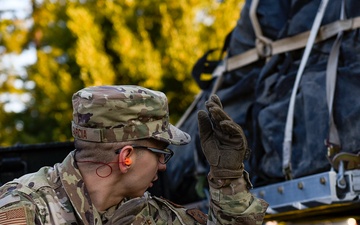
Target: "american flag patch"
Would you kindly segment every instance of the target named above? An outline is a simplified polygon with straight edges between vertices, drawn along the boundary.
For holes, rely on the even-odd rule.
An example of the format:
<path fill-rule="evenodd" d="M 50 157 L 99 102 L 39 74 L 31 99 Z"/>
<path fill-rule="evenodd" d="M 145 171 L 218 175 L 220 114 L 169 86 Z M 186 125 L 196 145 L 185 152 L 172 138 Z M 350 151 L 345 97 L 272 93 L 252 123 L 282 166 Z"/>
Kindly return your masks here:
<path fill-rule="evenodd" d="M 12 208 L 10 209 L 0 210 L 0 224 L 3 225 L 26 225 L 27 223 L 27 217 L 26 210 L 24 206 L 20 207 Z"/>

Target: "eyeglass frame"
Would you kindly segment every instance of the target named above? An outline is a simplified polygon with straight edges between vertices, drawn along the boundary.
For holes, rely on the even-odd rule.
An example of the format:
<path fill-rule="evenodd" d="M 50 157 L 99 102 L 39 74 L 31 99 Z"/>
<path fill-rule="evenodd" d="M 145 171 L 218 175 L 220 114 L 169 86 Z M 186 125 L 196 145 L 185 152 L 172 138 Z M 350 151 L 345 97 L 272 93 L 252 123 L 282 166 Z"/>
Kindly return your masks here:
<path fill-rule="evenodd" d="M 152 148 L 146 146 L 138 145 L 129 145 L 132 146 L 134 148 L 143 148 L 148 150 L 154 153 L 159 153 L 164 155 L 164 162 L 161 162 L 159 157 L 159 163 L 164 164 L 165 164 L 171 159 L 174 154 L 174 153 L 171 149 L 167 148 L 162 149 Z M 120 150 L 119 148 L 118 150 L 114 153 L 119 154 Z"/>

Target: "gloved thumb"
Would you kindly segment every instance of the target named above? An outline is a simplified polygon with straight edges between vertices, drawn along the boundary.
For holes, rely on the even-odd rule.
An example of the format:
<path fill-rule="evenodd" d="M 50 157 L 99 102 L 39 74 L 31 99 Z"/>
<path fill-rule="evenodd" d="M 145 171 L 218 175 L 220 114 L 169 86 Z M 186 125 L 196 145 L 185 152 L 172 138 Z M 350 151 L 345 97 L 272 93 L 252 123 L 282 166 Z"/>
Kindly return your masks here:
<path fill-rule="evenodd" d="M 213 131 L 212 128 L 212 124 L 207 112 L 206 112 L 203 110 L 199 110 L 198 113 L 198 124 L 200 136 L 201 140 L 207 140 L 211 135 Z"/>

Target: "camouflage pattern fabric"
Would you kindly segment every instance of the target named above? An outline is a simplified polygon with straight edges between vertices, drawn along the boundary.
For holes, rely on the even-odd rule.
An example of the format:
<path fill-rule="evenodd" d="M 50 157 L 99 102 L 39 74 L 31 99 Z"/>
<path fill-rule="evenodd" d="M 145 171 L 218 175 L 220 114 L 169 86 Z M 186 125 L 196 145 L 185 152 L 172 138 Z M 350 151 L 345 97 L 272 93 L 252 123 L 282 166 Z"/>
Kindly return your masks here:
<path fill-rule="evenodd" d="M 209 179 L 211 200 L 209 210 L 209 220 L 208 224 L 214 224 L 218 225 L 222 224 L 243 225 L 259 225 L 263 224 L 263 220 L 268 204 L 268 203 L 261 199 L 256 198 L 249 193 L 248 187 L 253 187 L 245 170 L 243 177 L 235 179 L 225 179 L 226 186 L 219 188 L 213 188 L 219 184 L 214 184 L 212 179 Z"/>
<path fill-rule="evenodd" d="M 189 143 L 191 139 L 189 135 L 170 124 L 169 119 L 168 100 L 164 93 L 133 85 L 125 85 L 117 86 L 97 86 L 85 88 L 75 93 L 72 98 L 73 108 L 73 112 L 72 133 L 75 138 L 95 142 L 113 142 L 152 138 L 172 144 L 177 145 L 183 145 Z"/>
<path fill-rule="evenodd" d="M 64 160 L 61 164 L 57 164 L 53 167 L 43 167 L 36 173 L 24 175 L 23 177 L 7 183 L 0 188 L 0 213 L 9 211 L 11 209 L 25 207 L 31 214 L 26 217 L 28 225 L 103 225 L 113 214 L 119 206 L 114 206 L 101 214 L 97 211 L 92 203 L 81 176 L 73 157 L 74 152 L 71 152 Z M 176 225 L 203 224 L 213 225 L 224 224 L 261 224 L 267 206 L 265 202 L 254 197 L 246 190 L 241 189 L 229 192 L 228 188 L 211 189 L 212 200 L 210 206 L 210 215 L 208 220 L 206 215 L 198 211 L 186 209 L 167 200 L 151 196 L 148 192 L 144 196 L 147 200 L 147 205 L 140 214 L 137 215 L 133 225 L 148 224 L 172 224 Z"/>

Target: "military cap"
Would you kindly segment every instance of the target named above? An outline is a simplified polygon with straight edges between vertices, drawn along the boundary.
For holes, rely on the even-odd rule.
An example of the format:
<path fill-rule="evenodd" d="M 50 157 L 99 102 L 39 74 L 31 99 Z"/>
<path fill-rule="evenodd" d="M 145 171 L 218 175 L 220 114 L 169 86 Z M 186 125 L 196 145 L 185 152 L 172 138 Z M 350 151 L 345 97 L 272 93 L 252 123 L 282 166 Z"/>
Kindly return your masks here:
<path fill-rule="evenodd" d="M 177 145 L 183 145 L 189 143 L 191 139 L 189 135 L 172 125 L 169 121 L 168 99 L 164 93 L 133 85 L 113 85 L 109 86 L 97 86 L 87 87 L 76 92 L 72 97 L 73 110 L 72 133 L 74 138 L 92 142 L 117 142 L 144 139 L 145 138 L 152 138 L 172 144 Z"/>

